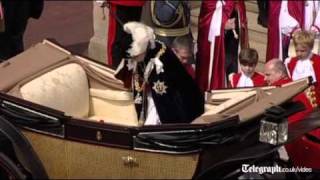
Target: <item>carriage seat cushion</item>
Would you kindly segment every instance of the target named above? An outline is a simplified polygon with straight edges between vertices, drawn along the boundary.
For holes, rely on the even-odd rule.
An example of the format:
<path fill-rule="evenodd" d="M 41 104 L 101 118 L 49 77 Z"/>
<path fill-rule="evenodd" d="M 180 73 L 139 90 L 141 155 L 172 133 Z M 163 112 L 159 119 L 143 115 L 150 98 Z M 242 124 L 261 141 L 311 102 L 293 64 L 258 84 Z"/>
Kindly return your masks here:
<path fill-rule="evenodd" d="M 89 86 L 87 76 L 85 71 L 80 65 L 75 63 L 71 63 L 55 69 L 44 74 L 23 85 L 20 89 L 21 94 L 23 99 L 52 108 L 58 110 L 62 111 L 69 115 L 77 117 L 87 117 L 89 113 Z"/>

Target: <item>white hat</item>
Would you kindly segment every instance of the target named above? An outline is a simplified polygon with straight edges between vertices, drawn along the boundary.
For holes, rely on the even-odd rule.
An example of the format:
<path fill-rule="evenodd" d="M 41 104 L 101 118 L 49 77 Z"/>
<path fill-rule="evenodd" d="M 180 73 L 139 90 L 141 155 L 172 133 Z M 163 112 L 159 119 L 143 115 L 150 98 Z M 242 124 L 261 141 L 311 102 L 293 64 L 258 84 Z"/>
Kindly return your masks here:
<path fill-rule="evenodd" d="M 155 37 L 153 29 L 150 27 L 145 25 L 145 24 L 137 22 L 129 22 L 125 24 L 124 25 L 124 31 L 132 35 L 132 39 L 133 41 L 131 45 L 131 47 L 127 52 L 131 57 L 139 55 L 147 51 L 147 49 L 150 42 L 150 47 L 153 48 L 155 47 Z"/>

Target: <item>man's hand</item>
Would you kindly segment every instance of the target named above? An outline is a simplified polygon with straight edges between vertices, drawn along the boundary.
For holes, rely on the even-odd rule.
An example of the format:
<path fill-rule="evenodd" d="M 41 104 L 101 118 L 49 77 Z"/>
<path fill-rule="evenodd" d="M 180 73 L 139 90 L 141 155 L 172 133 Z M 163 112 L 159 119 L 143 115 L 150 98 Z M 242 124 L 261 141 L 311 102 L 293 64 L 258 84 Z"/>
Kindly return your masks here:
<path fill-rule="evenodd" d="M 235 29 L 235 18 L 232 18 L 228 19 L 226 23 L 225 24 L 224 30 L 225 29 L 226 30 L 230 30 Z"/>

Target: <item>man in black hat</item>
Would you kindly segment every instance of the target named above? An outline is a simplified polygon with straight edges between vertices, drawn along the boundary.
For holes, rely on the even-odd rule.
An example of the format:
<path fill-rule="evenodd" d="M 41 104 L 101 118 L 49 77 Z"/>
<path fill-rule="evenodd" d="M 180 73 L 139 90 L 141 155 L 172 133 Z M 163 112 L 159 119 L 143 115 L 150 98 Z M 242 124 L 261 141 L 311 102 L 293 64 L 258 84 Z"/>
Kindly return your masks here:
<path fill-rule="evenodd" d="M 189 123 L 204 112 L 204 97 L 190 75 L 186 71 L 175 54 L 165 44 L 155 40 L 153 29 L 141 23 L 135 22 L 129 22 L 124 25 L 124 30 L 131 35 L 132 43 L 128 43 L 130 46 L 123 49 L 128 49 L 116 71 L 115 76 L 123 81 L 125 86 L 133 89 L 134 100 L 138 116 L 140 125 L 154 125 L 166 123 Z"/>

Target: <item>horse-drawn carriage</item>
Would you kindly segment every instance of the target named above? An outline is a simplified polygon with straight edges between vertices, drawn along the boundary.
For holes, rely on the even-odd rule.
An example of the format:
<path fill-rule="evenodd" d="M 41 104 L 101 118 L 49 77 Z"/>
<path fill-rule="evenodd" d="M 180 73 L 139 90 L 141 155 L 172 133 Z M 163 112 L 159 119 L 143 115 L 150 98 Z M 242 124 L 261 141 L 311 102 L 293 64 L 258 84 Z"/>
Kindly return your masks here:
<path fill-rule="evenodd" d="M 206 94 L 206 112 L 190 124 L 166 124 L 155 126 L 139 126 L 131 92 L 123 87 L 122 82 L 113 77 L 114 70 L 85 58 L 75 55 L 55 44 L 49 41 L 45 40 L 6 62 L 0 64 L 0 140 L 3 146 L 0 150 L 0 174 L 4 177 L 23 178 L 27 177 L 40 178 L 67 178 L 166 179 L 182 179 L 214 177 L 221 178 L 242 176 L 241 164 L 262 164 L 272 166 L 278 159 L 276 154 L 279 145 L 286 143 L 319 126 L 319 122 L 313 119 L 304 121 L 304 129 L 299 131 L 294 126 L 288 131 L 285 118 L 299 109 L 295 104 L 289 103 L 290 99 L 307 88 L 310 84 L 308 79 L 278 87 L 247 88 L 234 90 L 229 89 L 210 92 Z"/>

